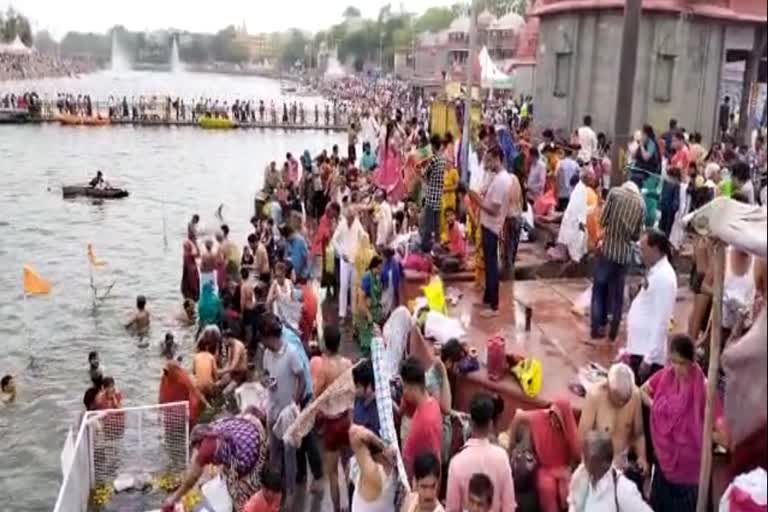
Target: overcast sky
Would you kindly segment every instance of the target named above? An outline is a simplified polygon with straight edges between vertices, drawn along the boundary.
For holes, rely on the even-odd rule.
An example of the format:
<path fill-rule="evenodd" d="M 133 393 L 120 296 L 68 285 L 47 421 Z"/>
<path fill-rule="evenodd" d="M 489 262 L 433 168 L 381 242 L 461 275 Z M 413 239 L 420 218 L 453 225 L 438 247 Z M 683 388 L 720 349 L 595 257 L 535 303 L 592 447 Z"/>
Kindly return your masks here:
<path fill-rule="evenodd" d="M 341 15 L 347 6 L 354 5 L 362 11 L 363 16 L 370 17 L 376 16 L 380 8 L 388 2 L 384 0 L 238 0 L 193 1 L 185 0 L 18 0 L 12 1 L 0 0 L 0 6 L 4 10 L 10 5 L 25 14 L 33 24 L 33 30 L 48 29 L 55 37 L 60 38 L 69 30 L 103 32 L 115 24 L 121 24 L 132 30 L 152 30 L 164 28 L 174 28 L 200 32 L 213 32 L 230 24 L 238 26 L 245 22 L 250 33 L 280 31 L 294 27 L 312 31 L 323 29 L 341 20 Z M 451 5 L 456 0 L 408 0 L 402 4 L 406 10 L 420 13 L 432 6 Z M 392 11 L 398 11 L 401 5 L 400 1 L 392 1 Z"/>

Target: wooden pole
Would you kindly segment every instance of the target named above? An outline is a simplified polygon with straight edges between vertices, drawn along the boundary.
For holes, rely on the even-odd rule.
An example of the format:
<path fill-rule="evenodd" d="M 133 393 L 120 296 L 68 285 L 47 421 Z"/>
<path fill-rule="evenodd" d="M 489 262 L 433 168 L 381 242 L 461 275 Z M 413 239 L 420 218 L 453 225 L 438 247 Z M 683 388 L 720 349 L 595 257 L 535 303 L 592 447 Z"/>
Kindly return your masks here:
<path fill-rule="evenodd" d="M 613 141 L 611 148 L 613 166 L 610 187 L 620 186 L 624 181 L 624 168 L 621 164 L 620 159 L 621 151 L 626 149 L 627 145 L 631 138 L 632 107 L 634 94 L 640 24 L 642 12 L 642 0 L 627 0 L 624 4 L 624 17 L 620 53 L 617 94 L 614 114 Z"/>
<path fill-rule="evenodd" d="M 469 148 L 471 141 L 470 131 L 471 127 L 472 97 L 472 91 L 474 64 L 477 57 L 476 43 L 477 44 L 476 24 L 478 5 L 478 0 L 472 0 L 470 7 L 469 43 L 468 58 L 466 64 L 467 73 L 466 82 L 466 88 L 464 102 L 464 116 L 463 123 L 460 161 L 463 169 L 462 176 L 469 176 Z"/>
<path fill-rule="evenodd" d="M 712 442 L 712 437 L 714 422 L 714 406 L 716 398 L 722 340 L 722 301 L 725 267 L 725 246 L 722 242 L 715 240 L 713 248 L 714 276 L 711 330 L 706 404 L 701 461 L 696 512 L 706 512 L 709 499 L 713 453 Z"/>

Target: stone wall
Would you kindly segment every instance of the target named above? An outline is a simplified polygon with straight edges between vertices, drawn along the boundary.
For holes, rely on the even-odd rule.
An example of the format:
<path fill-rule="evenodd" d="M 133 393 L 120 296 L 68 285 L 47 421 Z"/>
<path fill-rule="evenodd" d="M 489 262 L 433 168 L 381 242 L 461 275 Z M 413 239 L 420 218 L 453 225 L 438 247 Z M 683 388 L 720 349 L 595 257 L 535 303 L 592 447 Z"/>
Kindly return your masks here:
<path fill-rule="evenodd" d="M 665 129 L 670 118 L 677 118 L 681 126 L 701 133 L 710 141 L 715 129 L 726 36 L 726 24 L 714 20 L 678 16 L 644 11 L 640 26 L 637 68 L 632 109 L 632 127 L 639 128 L 647 121 L 660 131 Z M 571 130 L 579 125 L 585 114 L 592 114 L 596 131 L 612 132 L 616 99 L 623 18 L 621 11 L 579 11 L 541 16 L 534 92 L 536 125 L 540 128 L 549 127 Z M 750 25 L 729 25 L 728 30 L 753 32 Z"/>

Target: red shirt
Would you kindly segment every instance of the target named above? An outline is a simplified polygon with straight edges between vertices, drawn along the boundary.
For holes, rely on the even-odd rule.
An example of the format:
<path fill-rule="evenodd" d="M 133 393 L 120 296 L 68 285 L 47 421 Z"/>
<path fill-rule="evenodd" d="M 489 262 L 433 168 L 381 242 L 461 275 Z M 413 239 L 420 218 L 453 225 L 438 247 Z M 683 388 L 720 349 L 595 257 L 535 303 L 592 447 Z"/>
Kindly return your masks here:
<path fill-rule="evenodd" d="M 431 452 L 441 460 L 443 427 L 442 423 L 442 415 L 438 401 L 432 397 L 429 397 L 417 407 L 412 417 L 409 433 L 404 445 L 403 454 L 404 461 L 409 478 L 413 475 L 413 464 L 416 457 L 424 452 Z"/>
<path fill-rule="evenodd" d="M 685 173 L 688 167 L 690 160 L 690 154 L 688 146 L 684 145 L 676 151 L 671 159 L 670 163 L 671 165 L 680 169 Z"/>
<path fill-rule="evenodd" d="M 301 287 L 302 295 L 302 308 L 299 326 L 301 333 L 302 342 L 306 345 L 311 337 L 315 324 L 318 307 L 318 300 L 311 285 L 307 284 Z"/>
<path fill-rule="evenodd" d="M 331 221 L 326 211 L 322 216 L 319 222 L 318 227 L 312 242 L 311 252 L 312 256 L 322 256 L 323 253 L 332 236 L 331 229 Z"/>
<path fill-rule="evenodd" d="M 271 493 L 272 495 L 268 497 L 265 494 L 264 490 L 260 490 L 257 494 L 253 495 L 243 507 L 242 512 L 279 512 L 281 503 L 281 494 Z"/>
<path fill-rule="evenodd" d="M 454 223 L 452 228 L 448 229 L 448 249 L 451 254 L 461 259 L 465 258 L 466 252 L 466 242 L 458 223 Z"/>

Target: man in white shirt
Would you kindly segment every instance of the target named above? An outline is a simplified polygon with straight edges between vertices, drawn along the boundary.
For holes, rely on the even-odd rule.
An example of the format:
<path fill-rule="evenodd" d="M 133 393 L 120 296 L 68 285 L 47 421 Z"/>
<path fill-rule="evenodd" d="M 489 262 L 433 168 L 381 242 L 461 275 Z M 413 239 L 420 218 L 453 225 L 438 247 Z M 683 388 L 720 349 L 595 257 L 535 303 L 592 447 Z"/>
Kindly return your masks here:
<path fill-rule="evenodd" d="M 584 163 L 589 163 L 592 159 L 597 157 L 598 143 L 596 132 L 592 128 L 592 119 L 590 115 L 586 115 L 583 119 L 583 125 L 577 131 L 578 142 L 580 146 L 580 149 L 578 155 L 578 159 Z"/>
<path fill-rule="evenodd" d="M 654 373 L 663 367 L 667 361 L 667 341 L 670 321 L 673 317 L 677 293 L 677 276 L 669 261 L 670 244 L 665 234 L 658 230 L 654 229 L 645 232 L 640 241 L 641 258 L 647 269 L 644 285 L 632 302 L 627 317 L 627 343 L 626 350 L 630 355 L 630 365 L 638 378 L 638 385 L 642 384 Z"/>
<path fill-rule="evenodd" d="M 485 318 L 498 317 L 499 293 L 499 273 L 498 250 L 499 238 L 505 222 L 511 186 L 509 174 L 505 171 L 502 163 L 504 154 L 499 146 L 492 146 L 486 152 L 484 157 L 487 182 L 483 185 L 481 194 L 470 190 L 469 197 L 480 210 L 480 220 L 485 273 L 485 290 L 482 303 L 476 306 L 487 308 L 479 314 Z"/>
<path fill-rule="evenodd" d="M 363 238 L 365 232 L 357 216 L 356 206 L 348 206 L 344 211 L 344 220 L 338 224 L 331 241 L 340 263 L 339 290 L 339 320 L 343 321 L 346 317 L 350 288 L 354 280 L 355 267 L 354 262 L 358 247 Z"/>
<path fill-rule="evenodd" d="M 576 470 L 571 479 L 568 500 L 568 512 L 652 512 L 651 508 L 643 499 L 636 485 L 612 466 L 613 452 L 611 438 L 606 432 L 592 431 L 587 434 L 583 449 L 584 461 Z"/>
<path fill-rule="evenodd" d="M 376 229 L 376 234 L 375 245 L 380 252 L 383 248 L 389 247 L 392 241 L 394 234 L 394 229 L 392 208 L 387 199 L 385 190 L 378 190 L 375 194 L 374 198 L 376 202 L 376 211 L 375 215 Z"/>

